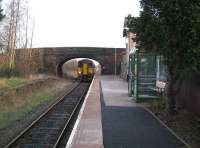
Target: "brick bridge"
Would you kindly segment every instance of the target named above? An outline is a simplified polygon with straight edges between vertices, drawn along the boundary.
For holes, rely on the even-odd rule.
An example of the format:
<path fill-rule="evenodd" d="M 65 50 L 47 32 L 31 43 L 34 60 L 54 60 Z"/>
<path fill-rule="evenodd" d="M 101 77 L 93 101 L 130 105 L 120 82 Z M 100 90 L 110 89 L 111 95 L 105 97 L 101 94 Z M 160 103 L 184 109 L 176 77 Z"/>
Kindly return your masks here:
<path fill-rule="evenodd" d="M 24 67 L 24 66 L 30 58 L 28 55 L 30 51 L 31 53 L 31 65 L 29 68 L 36 73 L 45 73 L 58 75 L 62 75 L 61 66 L 67 61 L 71 59 L 78 58 L 89 58 L 98 61 L 103 67 L 102 74 L 114 74 L 115 72 L 115 49 L 116 49 L 116 57 L 117 73 L 121 72 L 120 71 L 120 61 L 122 60 L 122 56 L 125 52 L 125 48 L 110 48 L 90 47 L 56 47 L 54 48 L 43 48 L 23 49 L 18 49 L 16 53 L 16 64 L 20 71 L 23 71 Z"/>

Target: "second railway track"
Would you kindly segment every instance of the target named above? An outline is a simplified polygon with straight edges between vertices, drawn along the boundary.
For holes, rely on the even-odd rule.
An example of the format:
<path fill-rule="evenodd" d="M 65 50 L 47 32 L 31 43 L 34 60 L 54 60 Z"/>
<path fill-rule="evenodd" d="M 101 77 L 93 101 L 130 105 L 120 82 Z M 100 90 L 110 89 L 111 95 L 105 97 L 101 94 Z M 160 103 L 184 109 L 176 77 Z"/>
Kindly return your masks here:
<path fill-rule="evenodd" d="M 74 88 L 71 92 L 64 96 L 64 97 L 41 116 L 30 126 L 26 129 L 11 142 L 5 147 L 8 148 L 55 148 L 59 147 L 60 143 L 61 140 L 64 135 L 65 138 L 64 132 L 65 134 L 68 127 L 69 129 L 71 125 L 69 125 L 80 104 L 81 104 L 81 100 L 84 98 L 87 91 L 89 87 L 90 83 L 80 83 L 79 85 Z"/>

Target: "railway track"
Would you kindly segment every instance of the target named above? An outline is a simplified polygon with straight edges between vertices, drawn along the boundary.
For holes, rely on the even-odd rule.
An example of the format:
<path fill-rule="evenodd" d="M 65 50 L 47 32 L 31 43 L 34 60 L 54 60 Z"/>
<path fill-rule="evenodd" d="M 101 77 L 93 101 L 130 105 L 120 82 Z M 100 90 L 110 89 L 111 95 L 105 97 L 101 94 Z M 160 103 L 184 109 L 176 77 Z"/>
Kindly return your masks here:
<path fill-rule="evenodd" d="M 63 145 L 63 137 L 66 138 L 66 134 L 70 135 L 69 134 L 69 132 L 67 133 L 68 129 L 72 128 L 71 122 L 74 122 L 75 114 L 77 114 L 77 111 L 89 87 L 90 83 L 80 83 L 77 86 L 61 99 L 53 105 L 43 114 L 21 133 L 7 145 L 6 148 L 55 148 L 62 147 L 59 145 Z"/>

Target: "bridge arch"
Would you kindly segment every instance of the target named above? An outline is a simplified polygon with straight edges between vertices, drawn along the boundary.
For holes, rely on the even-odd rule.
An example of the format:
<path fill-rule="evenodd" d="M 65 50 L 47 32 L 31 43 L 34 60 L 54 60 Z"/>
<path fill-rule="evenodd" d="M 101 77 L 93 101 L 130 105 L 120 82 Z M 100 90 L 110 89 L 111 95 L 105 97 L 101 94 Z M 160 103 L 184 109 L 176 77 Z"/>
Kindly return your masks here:
<path fill-rule="evenodd" d="M 98 61 L 98 60 L 83 56 L 79 57 L 81 56 L 76 56 L 78 57 L 68 57 L 61 61 L 59 61 L 61 62 L 56 65 L 56 70 L 55 68 L 56 72 L 56 75 L 60 77 L 62 77 L 63 73 L 62 72 L 62 67 L 65 62 L 75 59 L 77 59 L 81 58 L 86 59 L 93 60 L 99 63 L 100 64 L 102 69 L 101 68 L 102 72 L 104 68 L 102 67 L 104 67 L 104 63 L 102 61 Z"/>

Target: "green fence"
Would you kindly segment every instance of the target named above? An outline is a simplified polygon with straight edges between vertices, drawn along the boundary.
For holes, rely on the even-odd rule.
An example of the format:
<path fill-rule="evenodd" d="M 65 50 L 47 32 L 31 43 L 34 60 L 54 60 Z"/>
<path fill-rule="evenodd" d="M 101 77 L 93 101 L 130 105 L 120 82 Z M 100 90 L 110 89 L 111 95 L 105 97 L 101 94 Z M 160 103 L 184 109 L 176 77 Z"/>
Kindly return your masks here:
<path fill-rule="evenodd" d="M 130 55 L 129 58 L 129 82 L 128 84 L 129 96 L 131 96 L 136 99 L 137 102 L 143 101 L 144 99 L 146 100 L 153 99 L 157 98 L 156 86 L 156 82 L 161 75 L 162 73 L 162 76 L 165 72 L 165 70 L 163 70 L 163 64 L 161 64 L 161 56 L 160 56 L 155 53 L 142 53 L 137 51 L 136 53 Z"/>

